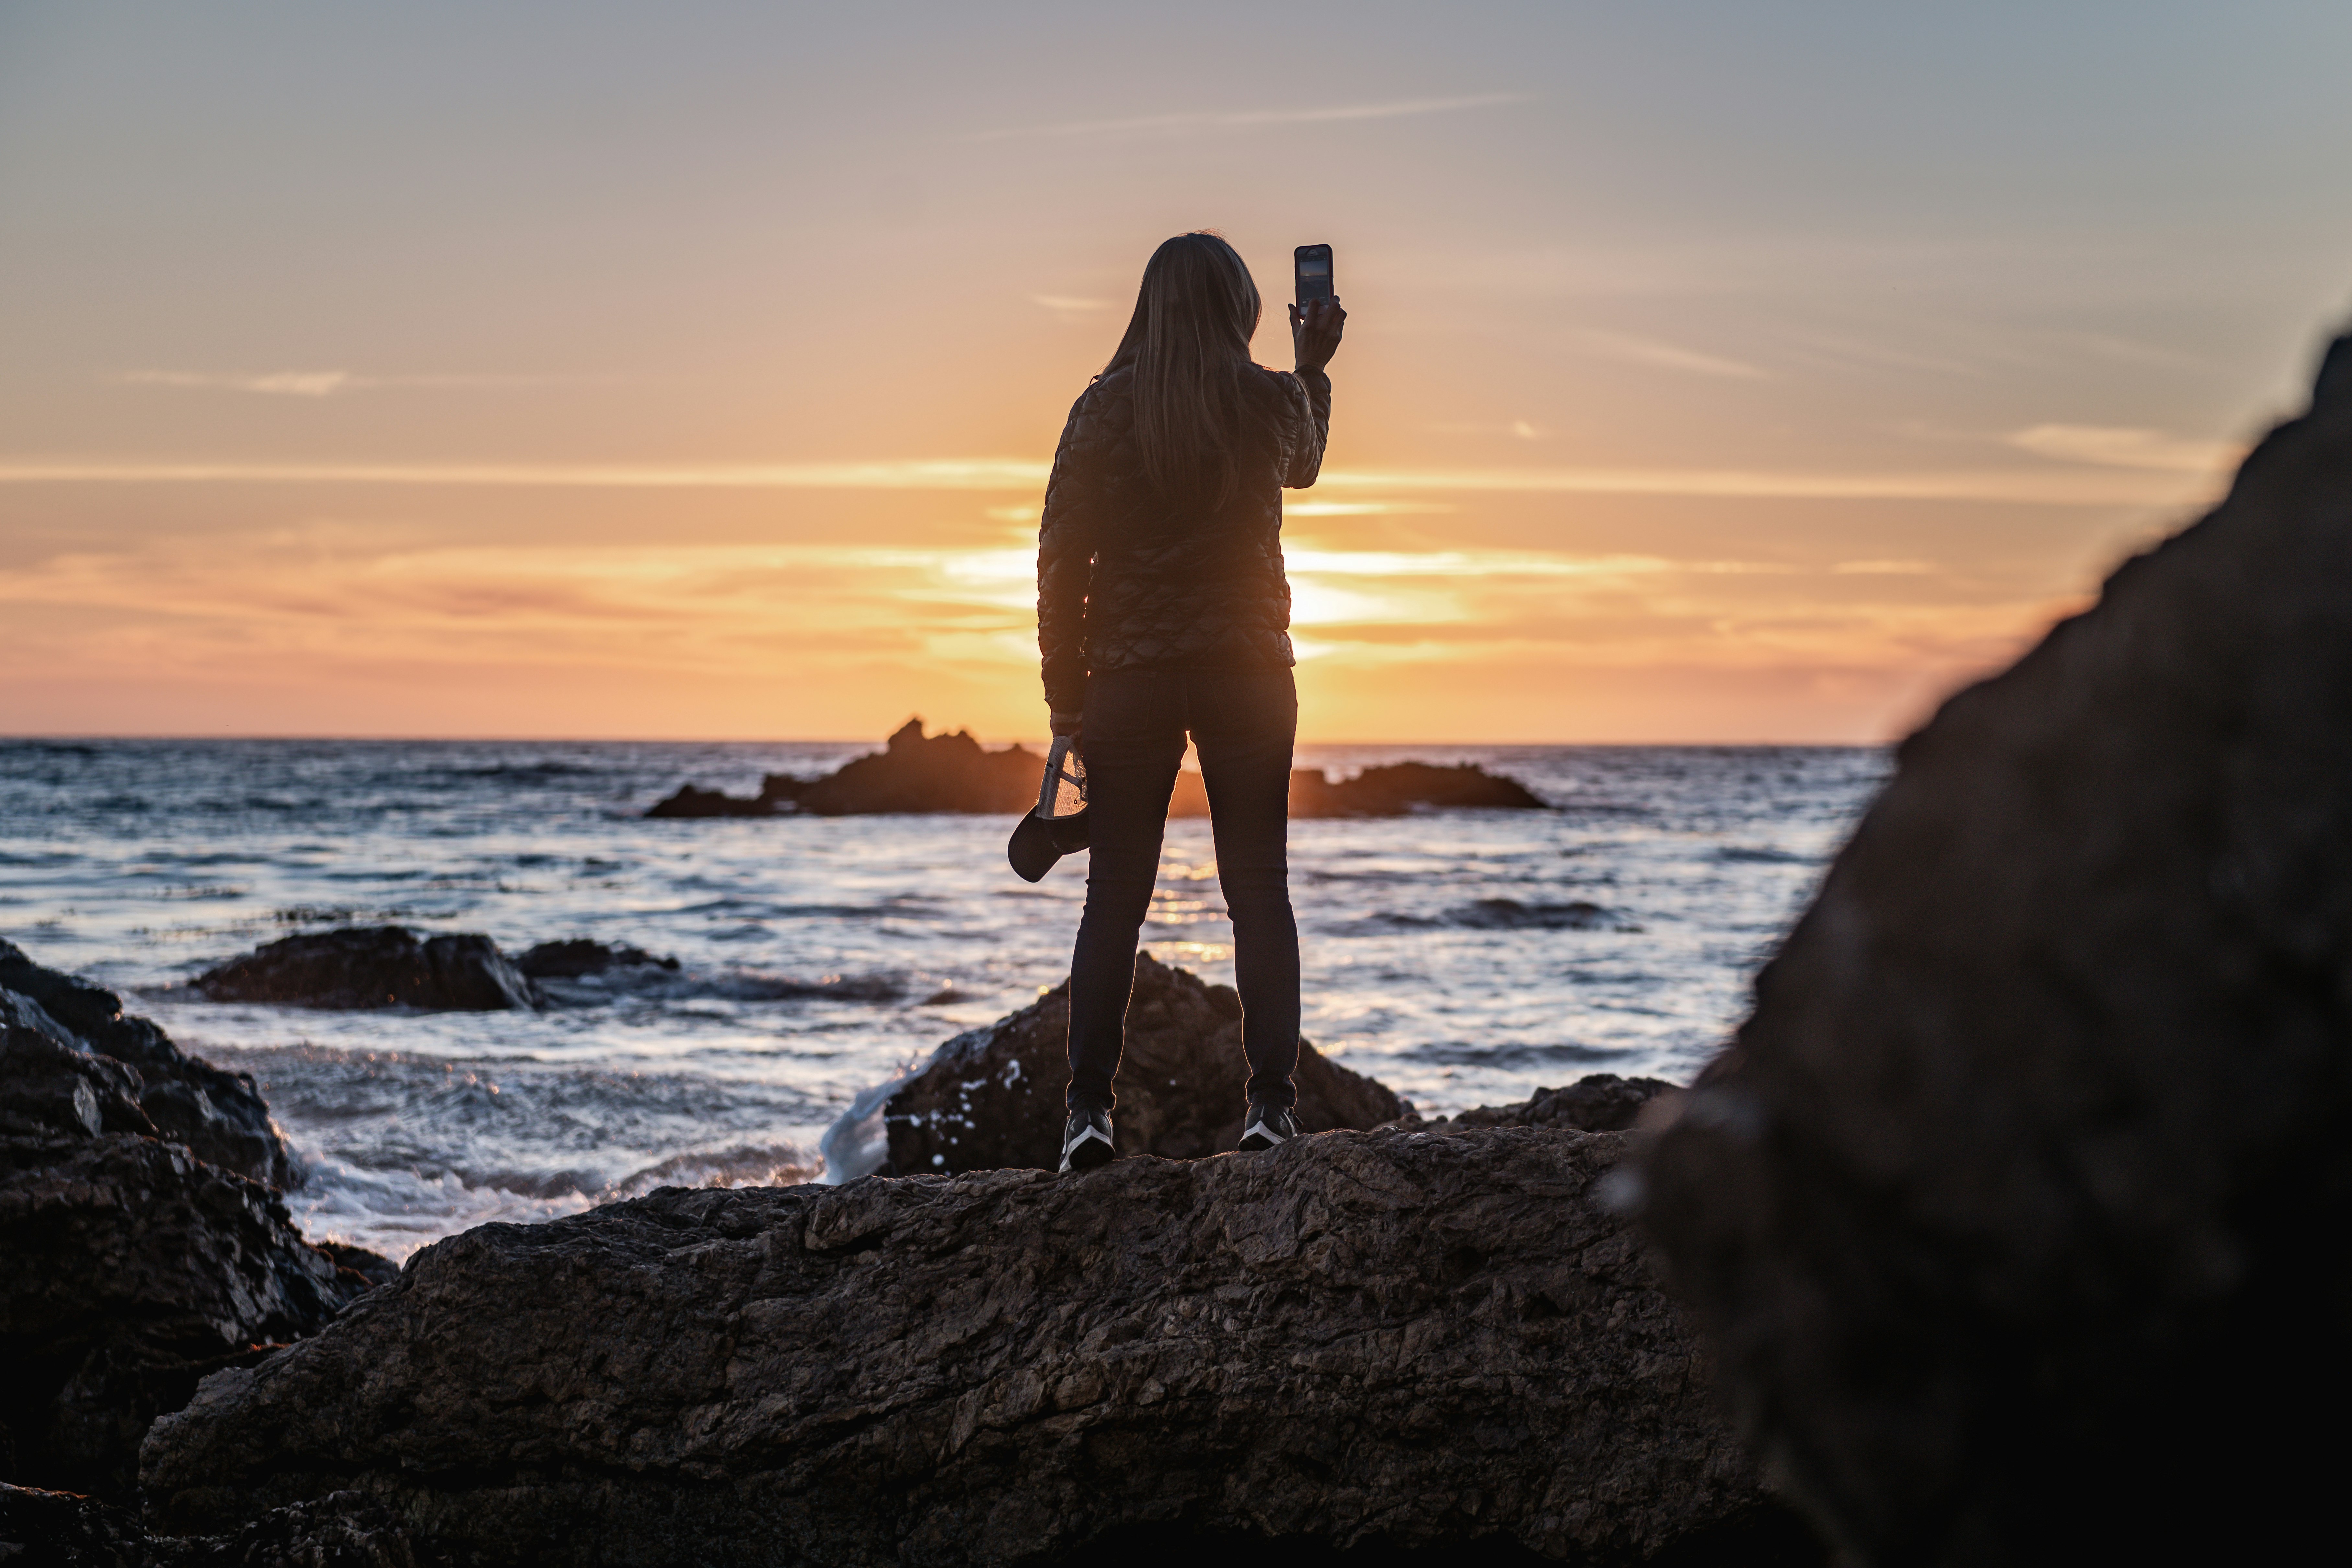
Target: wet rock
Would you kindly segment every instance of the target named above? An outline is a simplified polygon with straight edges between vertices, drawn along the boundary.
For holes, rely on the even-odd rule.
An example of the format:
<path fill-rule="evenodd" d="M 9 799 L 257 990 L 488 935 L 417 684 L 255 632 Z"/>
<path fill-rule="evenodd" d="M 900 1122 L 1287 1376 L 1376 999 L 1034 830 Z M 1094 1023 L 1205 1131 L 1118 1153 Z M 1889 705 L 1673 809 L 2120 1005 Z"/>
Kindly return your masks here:
<path fill-rule="evenodd" d="M 148 1437 L 142 1479 L 156 1527 L 217 1533 L 282 1506 L 352 1489 L 408 1521 L 428 1547 L 481 1563 L 1051 1563 L 1105 1560 L 1089 1543 L 1290 1561 L 1297 1545 L 1540 1552 L 1591 1564 L 1632 1563 L 1697 1543 L 1685 1560 L 1744 1563 L 1790 1536 L 1704 1391 L 1700 1358 L 1623 1228 L 1592 1196 L 1622 1149 L 1620 1136 L 1513 1128 L 1448 1137 L 1334 1132 L 1262 1156 L 1175 1162 L 1132 1158 L 1074 1180 L 1024 1170 L 779 1189 L 675 1189 L 540 1226 L 488 1225 L 434 1246 L 323 1333 L 253 1367 L 218 1375 Z"/>
<path fill-rule="evenodd" d="M 275 1190 L 200 1161 L 185 1147 L 132 1134 L 0 1135 L 0 1421 L 15 1455 L 8 1480 L 127 1500 L 131 1494 L 137 1445 L 153 1415 L 184 1404 L 203 1374 L 265 1353 L 271 1344 L 318 1330 L 368 1283 L 301 1239 Z"/>
<path fill-rule="evenodd" d="M 1461 1131 L 1468 1129 L 1520 1126 L 1572 1129 L 1593 1131 L 1631 1131 L 1652 1100 L 1676 1092 L 1669 1082 L 1647 1077 L 1626 1079 L 1612 1073 L 1590 1074 L 1560 1089 L 1539 1089 L 1529 1100 L 1502 1107 L 1476 1107 L 1448 1117 L 1426 1119 L 1408 1114 L 1391 1124 L 1405 1131 Z"/>
<path fill-rule="evenodd" d="M 656 967 L 675 972 L 681 967 L 675 956 L 659 957 L 630 944 L 608 944 L 589 939 L 572 939 L 535 944 L 515 960 L 515 966 L 524 977 L 533 980 L 583 978 L 616 969 Z"/>
<path fill-rule="evenodd" d="M 689 784 L 681 785 L 677 791 L 649 807 L 644 815 L 650 818 L 692 818 L 762 816 L 773 814 L 773 808 L 765 796 L 741 797 L 728 795 L 721 791 L 706 789 Z"/>
<path fill-rule="evenodd" d="M 948 1041 L 882 1108 L 889 1169 L 901 1174 L 1057 1165 L 1067 1071 L 1067 982 L 1025 1009 Z M 1120 1152 L 1192 1160 L 1231 1150 L 1242 1132 L 1247 1068 L 1241 1043 L 1241 1004 L 1231 987 L 1205 984 L 1189 972 L 1162 965 L 1147 952 L 1139 954 L 1126 1023 L 1126 1051 L 1114 1086 L 1119 1100 L 1115 1118 Z M 1297 1112 L 1303 1130 L 1367 1129 L 1399 1117 L 1404 1107 L 1386 1087 L 1328 1060 L 1302 1040 Z"/>
<path fill-rule="evenodd" d="M 125 1015 L 117 994 L 37 963 L 14 945 L 0 941 L 0 988 L 15 993 L 38 1008 L 54 1029 L 99 1063 L 58 1065 L 89 1080 L 92 1096 L 102 1107 L 99 1124 L 79 1123 L 88 1131 L 152 1132 L 185 1144 L 206 1162 L 278 1187 L 293 1184 L 293 1163 L 249 1075 L 226 1071 L 182 1052 L 162 1029 L 145 1018 Z M 11 1121 L 16 1095 L 30 1091 L 30 1057 L 0 1067 L 0 1126 L 71 1131 L 54 1117 Z M 100 1079 L 134 1100 L 143 1121 L 106 1099 Z"/>
<path fill-rule="evenodd" d="M 1895 1564 L 2296 1560 L 2337 1527 L 2341 1445 L 2327 1437 L 2352 1392 L 2352 379 L 2351 338 L 2334 345 L 2311 414 L 2270 434 L 2212 514 L 2116 572 L 2094 609 L 2062 623 L 2011 669 L 1958 694 L 1900 749 L 1897 770 L 1756 988 L 1755 1011 L 1661 1135 L 1645 1170 L 1648 1229 L 1708 1335 L 1746 1429 L 1860 1562 Z"/>
<path fill-rule="evenodd" d="M 444 934 L 423 939 L 402 926 L 351 927 L 281 939 L 195 977 L 193 987 L 213 1000 L 354 1009 L 403 1005 L 429 1010 L 485 1011 L 534 1008 L 542 1001 L 532 984 L 484 934 Z"/>
<path fill-rule="evenodd" d="M 1548 809 L 1546 803 L 1507 775 L 1490 773 L 1476 764 L 1445 766 L 1411 761 L 1367 768 L 1354 777 L 1332 782 L 1322 769 L 1302 768 L 1292 771 L 1288 812 L 1293 819 L 1399 816 L 1413 811 L 1480 808 Z M 1210 815 L 1204 782 L 1199 773 L 1180 773 L 1171 808 L 1171 817 L 1199 817 Z"/>

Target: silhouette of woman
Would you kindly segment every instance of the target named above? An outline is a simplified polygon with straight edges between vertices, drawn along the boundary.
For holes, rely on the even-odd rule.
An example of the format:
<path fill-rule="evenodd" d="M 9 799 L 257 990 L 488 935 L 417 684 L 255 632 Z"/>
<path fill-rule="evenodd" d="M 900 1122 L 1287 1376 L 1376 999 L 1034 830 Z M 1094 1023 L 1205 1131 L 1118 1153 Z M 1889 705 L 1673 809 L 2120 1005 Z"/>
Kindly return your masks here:
<path fill-rule="evenodd" d="M 1188 736 L 1197 747 L 1211 806 L 1217 869 L 1234 931 L 1234 964 L 1250 1075 L 1241 1150 L 1270 1149 L 1296 1134 L 1294 1082 L 1300 1016 L 1300 959 L 1286 878 L 1287 794 L 1297 713 L 1281 531 L 1280 489 L 1311 487 L 1318 474 L 1328 426 L 1330 384 L 1324 371 L 1342 338 L 1345 313 L 1335 298 L 1291 307 L 1296 374 L 1256 366 L 1248 352 L 1263 307 L 1244 260 L 1219 235 L 1202 231 L 1166 240 L 1147 263 L 1133 317 L 1111 361 L 1074 404 L 1057 450 L 1039 533 L 1039 642 L 1054 733 L 1078 735 L 1087 773 L 1091 865 L 1070 982 L 1069 1079 L 1062 1170 L 1090 1168 L 1114 1158 L 1113 1094 L 1139 934 L 1154 887 L 1166 814 Z"/>

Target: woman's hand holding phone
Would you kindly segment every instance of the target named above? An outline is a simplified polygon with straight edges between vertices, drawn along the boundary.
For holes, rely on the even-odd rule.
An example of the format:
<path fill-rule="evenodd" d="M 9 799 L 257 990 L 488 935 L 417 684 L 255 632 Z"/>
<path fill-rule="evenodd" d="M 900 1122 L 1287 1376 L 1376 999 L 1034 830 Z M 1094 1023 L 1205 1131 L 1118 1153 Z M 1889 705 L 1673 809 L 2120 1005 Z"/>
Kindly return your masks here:
<path fill-rule="evenodd" d="M 1341 339 L 1347 314 L 1337 297 L 1325 297 L 1289 306 L 1297 369 L 1300 373 L 1323 370 L 1336 353 Z"/>

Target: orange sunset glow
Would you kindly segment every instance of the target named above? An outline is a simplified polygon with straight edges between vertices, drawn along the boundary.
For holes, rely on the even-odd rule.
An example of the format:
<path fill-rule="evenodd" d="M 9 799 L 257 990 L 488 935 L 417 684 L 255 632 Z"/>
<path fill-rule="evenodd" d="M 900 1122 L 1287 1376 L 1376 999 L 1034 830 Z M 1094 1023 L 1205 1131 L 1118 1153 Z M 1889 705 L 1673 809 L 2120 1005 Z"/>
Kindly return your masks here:
<path fill-rule="evenodd" d="M 1249 259 L 1270 305 L 1258 357 L 1286 366 L 1289 247 L 1328 239 L 1350 316 L 1324 479 L 1286 509 L 1305 740 L 1882 742 L 2087 599 L 2105 570 L 2217 496 L 2260 408 L 2285 409 L 2345 292 L 2352 240 L 2341 100 L 2318 68 L 2347 25 L 2310 12 L 2299 35 L 2219 48 L 2185 10 L 2099 7 L 2138 31 L 2055 24 L 2025 51 L 1989 42 L 1998 19 L 1742 7 L 1249 11 L 1243 58 L 1224 58 L 1205 26 L 1169 39 L 1137 12 L 715 9 L 688 16 L 530 7 L 364 14 L 255 7 L 245 29 L 192 15 L 32 7 L 0 21 L 0 671 L 5 732 L 771 738 L 877 736 L 911 712 L 998 741 L 1043 732 L 1034 638 L 1034 531 L 1062 416 L 1118 336 L 1144 257 L 1170 232 L 1214 226 Z M 2209 113 L 2186 83 L 2214 74 L 2278 83 Z"/>

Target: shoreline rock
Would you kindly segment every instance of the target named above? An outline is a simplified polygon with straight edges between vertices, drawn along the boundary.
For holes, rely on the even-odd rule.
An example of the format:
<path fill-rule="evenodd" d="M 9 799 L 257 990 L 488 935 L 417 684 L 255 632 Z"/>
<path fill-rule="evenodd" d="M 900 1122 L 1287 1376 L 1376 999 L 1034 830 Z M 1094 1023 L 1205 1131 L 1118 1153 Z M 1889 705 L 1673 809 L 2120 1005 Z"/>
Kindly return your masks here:
<path fill-rule="evenodd" d="M 205 1381 L 194 1402 L 151 1430 L 142 1468 L 152 1528 L 213 1534 L 249 1527 L 273 1510 L 350 1491 L 471 1562 L 1051 1564 L 1109 1540 L 1286 1552 L 1286 1538 L 1347 1548 L 1523 1550 L 1593 1563 L 1635 1563 L 1680 1548 L 1683 1561 L 1733 1563 L 1805 1545 L 1708 1403 L 1699 1355 L 1619 1220 L 1592 1201 L 1624 1149 L 1622 1135 L 1506 1128 L 1454 1135 L 1330 1132 L 1255 1157 L 1126 1160 L 1076 1179 L 1015 1170 L 779 1189 L 675 1189 L 538 1226 L 488 1225 L 433 1246 L 316 1338 Z"/>

